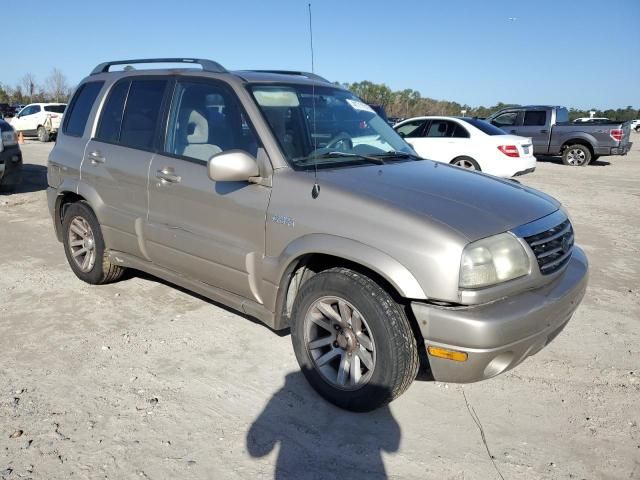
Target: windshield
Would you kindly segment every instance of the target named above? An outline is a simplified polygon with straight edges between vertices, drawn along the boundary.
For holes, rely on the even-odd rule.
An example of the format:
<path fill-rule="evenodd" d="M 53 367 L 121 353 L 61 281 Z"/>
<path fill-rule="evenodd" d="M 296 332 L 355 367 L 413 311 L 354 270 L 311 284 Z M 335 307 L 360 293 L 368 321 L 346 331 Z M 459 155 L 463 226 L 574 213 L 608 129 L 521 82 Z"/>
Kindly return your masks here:
<path fill-rule="evenodd" d="M 374 110 L 350 92 L 336 88 L 319 86 L 295 85 L 257 85 L 252 87 L 252 93 L 289 163 L 295 168 L 330 168 L 371 162 L 382 163 L 389 161 L 400 161 L 410 159 L 417 159 L 413 150 Z"/>

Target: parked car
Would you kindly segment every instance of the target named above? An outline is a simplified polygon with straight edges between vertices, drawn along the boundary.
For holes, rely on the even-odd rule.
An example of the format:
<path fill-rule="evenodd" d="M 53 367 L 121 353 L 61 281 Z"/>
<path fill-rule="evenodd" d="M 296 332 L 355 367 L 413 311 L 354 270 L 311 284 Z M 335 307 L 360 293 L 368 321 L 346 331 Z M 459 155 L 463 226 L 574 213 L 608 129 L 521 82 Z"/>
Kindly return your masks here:
<path fill-rule="evenodd" d="M 419 158 L 408 144 L 365 103 L 349 91 L 313 74 L 301 72 L 228 71 L 215 61 L 191 59 L 156 59 L 158 63 L 181 62 L 204 69 L 109 71 L 112 65 L 151 63 L 151 59 L 110 62 L 98 65 L 76 90 L 48 161 L 48 202 L 55 229 L 75 276 L 93 285 L 119 280 L 127 267 L 145 271 L 253 316 L 277 331 L 290 327 L 294 352 L 307 380 L 324 398 L 344 408 L 359 411 L 375 409 L 406 391 L 419 369 L 419 351 L 426 352 L 433 378 L 448 382 L 475 382 L 506 372 L 548 344 L 564 328 L 586 292 L 588 264 L 584 252 L 575 244 L 572 223 L 558 201 L 543 193 L 519 184 Z"/>
<path fill-rule="evenodd" d="M 9 118 L 15 115 L 15 110 L 7 103 L 0 103 L 0 119 Z"/>
<path fill-rule="evenodd" d="M 9 123 L 0 118 L 0 192 L 11 191 L 20 184 L 22 173 L 22 157 L 16 133 Z"/>
<path fill-rule="evenodd" d="M 409 119 L 397 124 L 393 127 L 406 141 L 410 143 L 419 155 L 425 158 L 483 172 L 505 178 L 526 174 L 535 170 L 536 160 L 533 154 L 531 139 L 508 134 L 502 130 L 482 120 L 468 117 L 446 117 L 428 116 Z"/>
<path fill-rule="evenodd" d="M 9 121 L 17 132 L 21 132 L 26 136 L 37 136 L 41 142 L 47 142 L 56 136 L 67 104 L 57 103 L 35 103 L 26 106 L 13 118 Z"/>
<path fill-rule="evenodd" d="M 558 106 L 525 106 L 504 109 L 488 117 L 487 121 L 509 133 L 532 138 L 534 155 L 542 155 L 561 156 L 564 164 L 574 166 L 584 166 L 602 156 L 617 155 L 626 155 L 631 148 L 632 144 L 629 140 L 630 128 L 629 123 L 617 122 L 612 122 L 604 124 L 570 123 L 567 108 Z"/>
<path fill-rule="evenodd" d="M 630 128 L 636 131 L 636 132 L 640 132 L 640 119 L 635 119 L 637 120 L 632 120 L 630 124 Z"/>

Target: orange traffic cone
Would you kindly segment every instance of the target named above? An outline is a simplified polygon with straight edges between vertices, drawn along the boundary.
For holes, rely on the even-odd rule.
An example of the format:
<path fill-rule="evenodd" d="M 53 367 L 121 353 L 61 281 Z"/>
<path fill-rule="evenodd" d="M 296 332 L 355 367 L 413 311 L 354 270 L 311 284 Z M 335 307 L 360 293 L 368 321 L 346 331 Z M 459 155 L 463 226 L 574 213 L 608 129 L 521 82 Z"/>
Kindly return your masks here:
<path fill-rule="evenodd" d="M 18 142 L 21 146 L 22 145 L 25 143 L 24 140 L 23 132 L 21 131 L 20 130 L 18 137 Z"/>

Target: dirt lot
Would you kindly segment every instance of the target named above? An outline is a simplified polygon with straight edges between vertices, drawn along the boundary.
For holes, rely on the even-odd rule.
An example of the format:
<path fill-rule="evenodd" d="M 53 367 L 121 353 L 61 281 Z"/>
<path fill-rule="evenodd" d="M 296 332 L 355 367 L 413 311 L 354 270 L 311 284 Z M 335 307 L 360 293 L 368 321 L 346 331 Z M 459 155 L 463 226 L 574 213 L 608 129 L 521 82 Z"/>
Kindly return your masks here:
<path fill-rule="evenodd" d="M 505 479 L 640 479 L 640 135 L 633 134 L 634 152 L 584 168 L 568 168 L 555 161 L 539 162 L 537 171 L 521 180 L 559 198 L 571 210 L 579 242 L 586 250 L 591 262 L 591 281 L 585 300 L 564 332 L 547 348 L 511 372 L 489 381 L 465 386 L 419 381 L 390 407 L 370 414 L 348 414 L 327 404 L 310 389 L 298 371 L 288 335 L 279 336 L 263 326 L 208 301 L 147 276 L 136 276 L 110 286 L 94 287 L 79 282 L 68 267 L 60 244 L 55 240 L 45 203 L 46 157 L 51 146 L 30 142 L 23 147 L 27 181 L 18 193 L 0 198 L 0 478 L 66 479 L 71 478 L 162 478 L 271 479 L 381 478 L 500 479 L 499 470 Z M 493 460 L 489 457 L 462 393 L 482 425 Z"/>

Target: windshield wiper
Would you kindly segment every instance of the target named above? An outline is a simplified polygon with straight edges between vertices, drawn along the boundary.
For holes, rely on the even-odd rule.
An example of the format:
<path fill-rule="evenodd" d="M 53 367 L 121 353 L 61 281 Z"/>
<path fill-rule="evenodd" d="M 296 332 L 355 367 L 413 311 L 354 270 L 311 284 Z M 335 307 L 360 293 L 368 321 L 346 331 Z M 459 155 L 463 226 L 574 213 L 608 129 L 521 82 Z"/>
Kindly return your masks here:
<path fill-rule="evenodd" d="M 394 159 L 407 158 L 418 161 L 424 159 L 414 154 L 403 152 L 397 151 L 393 151 L 382 154 L 376 155 L 374 156 L 381 159 Z"/>
<path fill-rule="evenodd" d="M 350 158 L 361 159 L 369 161 L 369 162 L 381 165 L 385 164 L 384 159 L 378 156 L 372 156 L 336 151 L 332 151 L 315 156 L 305 157 L 296 160 L 300 163 L 308 164 L 316 160 L 328 159 L 335 158 Z"/>

